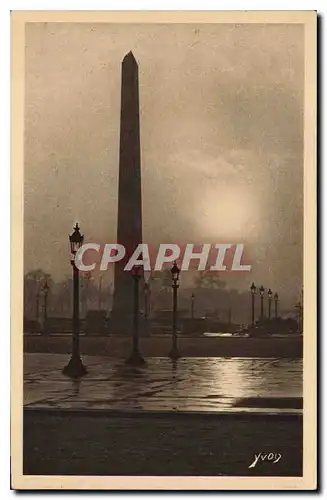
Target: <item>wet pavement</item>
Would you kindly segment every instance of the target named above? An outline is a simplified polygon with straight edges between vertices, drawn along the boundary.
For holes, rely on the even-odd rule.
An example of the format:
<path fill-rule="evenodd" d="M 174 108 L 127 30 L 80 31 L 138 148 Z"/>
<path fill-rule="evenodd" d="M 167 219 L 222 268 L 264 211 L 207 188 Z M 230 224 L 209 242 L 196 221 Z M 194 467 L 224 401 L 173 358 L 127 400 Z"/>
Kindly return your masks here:
<path fill-rule="evenodd" d="M 61 370 L 68 361 L 70 356 L 58 354 L 24 354 L 24 407 L 33 409 L 142 411 L 244 413 L 302 413 L 302 359 L 253 358 L 182 358 L 176 364 L 167 358 L 147 358 L 147 364 L 141 368 L 133 368 L 125 364 L 122 359 L 93 356 L 83 356 L 83 361 L 88 369 L 88 374 L 77 382 L 62 375 Z"/>

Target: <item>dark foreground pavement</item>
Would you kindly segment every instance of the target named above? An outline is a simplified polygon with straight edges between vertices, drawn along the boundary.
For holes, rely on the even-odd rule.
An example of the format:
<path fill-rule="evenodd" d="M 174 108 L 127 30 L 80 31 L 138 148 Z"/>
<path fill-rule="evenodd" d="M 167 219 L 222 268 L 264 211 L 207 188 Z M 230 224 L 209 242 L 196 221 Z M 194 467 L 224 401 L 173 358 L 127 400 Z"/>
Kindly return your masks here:
<path fill-rule="evenodd" d="M 231 415 L 154 413 L 84 412 L 24 409 L 24 474 L 41 475 L 186 475 L 215 476 L 219 475 L 266 476 L 302 476 L 302 415 Z M 262 455 L 255 467 L 249 468 L 254 459 L 261 451 Z M 273 463 L 280 454 L 281 459 Z"/>

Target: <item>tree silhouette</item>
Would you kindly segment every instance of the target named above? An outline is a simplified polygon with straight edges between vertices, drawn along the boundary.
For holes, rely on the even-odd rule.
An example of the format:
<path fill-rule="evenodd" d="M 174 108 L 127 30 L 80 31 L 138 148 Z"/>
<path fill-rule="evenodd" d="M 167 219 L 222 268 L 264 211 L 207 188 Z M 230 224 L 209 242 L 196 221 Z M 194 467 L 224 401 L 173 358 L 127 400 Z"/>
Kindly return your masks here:
<path fill-rule="evenodd" d="M 215 289 L 223 289 L 226 287 L 226 283 L 216 274 L 217 275 L 210 274 L 206 271 L 201 271 L 198 276 L 196 276 L 195 280 L 195 284 L 196 288 Z"/>
<path fill-rule="evenodd" d="M 54 282 L 50 274 L 45 272 L 41 269 L 36 269 L 27 272 L 24 276 L 24 316 L 31 318 L 35 318 L 37 313 L 37 309 L 42 307 L 42 303 L 41 299 L 43 291 L 43 287 L 47 281 L 49 288 L 49 292 L 51 293 L 53 286 Z"/>

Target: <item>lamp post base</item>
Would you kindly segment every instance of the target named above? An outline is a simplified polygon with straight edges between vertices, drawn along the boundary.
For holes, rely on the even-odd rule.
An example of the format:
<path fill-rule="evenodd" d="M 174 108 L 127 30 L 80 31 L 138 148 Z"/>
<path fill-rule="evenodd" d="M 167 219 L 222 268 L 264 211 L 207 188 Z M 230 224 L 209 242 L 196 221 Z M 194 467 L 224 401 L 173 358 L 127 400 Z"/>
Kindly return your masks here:
<path fill-rule="evenodd" d="M 63 368 L 62 372 L 63 374 L 72 378 L 78 378 L 83 376 L 87 374 L 87 370 L 85 366 L 84 366 L 80 357 L 78 356 L 72 356 L 69 361 L 67 365 Z"/>
<path fill-rule="evenodd" d="M 175 345 L 171 350 L 168 356 L 169 356 L 170 359 L 174 360 L 178 360 L 181 356 L 179 352 L 177 347 Z"/>
<path fill-rule="evenodd" d="M 142 356 L 139 352 L 140 351 L 132 351 L 129 357 L 126 361 L 126 364 L 128 364 L 132 366 L 141 366 L 145 364 L 146 362 Z"/>

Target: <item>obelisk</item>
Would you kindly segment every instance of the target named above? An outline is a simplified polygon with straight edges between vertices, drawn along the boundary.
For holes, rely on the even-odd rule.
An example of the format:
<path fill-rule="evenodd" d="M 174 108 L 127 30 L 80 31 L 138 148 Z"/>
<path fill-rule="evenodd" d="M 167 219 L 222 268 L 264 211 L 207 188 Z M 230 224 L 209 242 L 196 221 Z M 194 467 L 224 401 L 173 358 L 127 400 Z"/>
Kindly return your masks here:
<path fill-rule="evenodd" d="M 126 252 L 125 259 L 115 264 L 114 291 L 111 319 L 113 333 L 130 333 L 132 326 L 133 300 L 133 280 L 131 273 L 123 270 L 128 259 L 138 244 L 142 242 L 141 171 L 140 145 L 138 65 L 131 51 L 124 58 L 122 64 L 121 97 L 120 144 L 119 165 L 118 206 L 117 235 L 117 243 L 124 245 Z M 140 290 L 144 281 L 140 281 Z"/>

